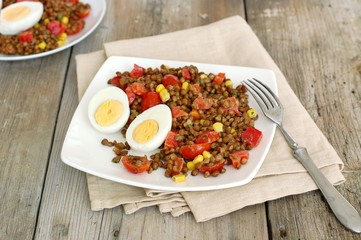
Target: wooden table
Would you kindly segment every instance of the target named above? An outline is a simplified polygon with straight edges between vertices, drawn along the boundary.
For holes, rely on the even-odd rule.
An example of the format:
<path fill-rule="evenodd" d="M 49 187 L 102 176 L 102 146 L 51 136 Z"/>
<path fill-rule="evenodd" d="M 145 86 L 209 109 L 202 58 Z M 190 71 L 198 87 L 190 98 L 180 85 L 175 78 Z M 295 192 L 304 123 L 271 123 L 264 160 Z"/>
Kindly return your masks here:
<path fill-rule="evenodd" d="M 0 62 L 0 239 L 268 239 L 361 239 L 361 235 L 349 232 L 337 221 L 319 191 L 288 197 L 249 207 L 203 223 L 196 223 L 191 213 L 175 218 L 168 214 L 160 214 L 156 207 L 143 209 L 131 215 L 125 215 L 122 207 L 96 212 L 90 210 L 85 174 L 64 164 L 60 158 L 60 152 L 67 128 L 78 103 L 74 56 L 101 49 L 104 42 L 154 35 L 207 24 L 234 15 L 241 15 L 246 19 L 285 75 L 299 99 L 345 163 L 344 175 L 347 181 L 337 188 L 361 213 L 361 33 L 361 2 L 357 0 L 288 1 L 272 0 L 254 0 L 250 1 L 224 0 L 147 0 L 108 0 L 107 14 L 98 29 L 83 41 L 70 49 L 44 58 L 15 62 Z"/>

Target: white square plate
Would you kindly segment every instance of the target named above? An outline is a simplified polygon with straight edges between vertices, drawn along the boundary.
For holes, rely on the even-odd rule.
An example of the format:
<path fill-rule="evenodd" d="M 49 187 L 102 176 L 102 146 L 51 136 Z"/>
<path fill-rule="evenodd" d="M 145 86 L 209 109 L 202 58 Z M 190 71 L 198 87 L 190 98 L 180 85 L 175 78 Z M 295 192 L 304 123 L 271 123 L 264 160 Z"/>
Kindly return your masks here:
<path fill-rule="evenodd" d="M 251 151 L 249 161 L 241 169 L 237 170 L 231 166 L 226 166 L 226 173 L 222 174 L 217 177 L 212 177 L 204 178 L 202 174 L 195 176 L 189 175 L 184 183 L 174 183 L 171 179 L 164 176 L 164 169 L 159 169 L 151 173 L 133 174 L 127 171 L 122 164 L 115 164 L 110 160 L 115 156 L 111 148 L 102 145 L 100 141 L 104 138 L 111 140 L 124 140 L 121 133 L 111 134 L 102 134 L 92 127 L 88 118 L 87 111 L 89 102 L 93 95 L 99 90 L 108 86 L 107 80 L 113 77 L 116 71 L 130 71 L 135 63 L 145 68 L 152 67 L 152 68 L 159 67 L 163 64 L 173 67 L 182 67 L 188 65 L 194 65 L 201 71 L 207 73 L 213 73 L 224 72 L 228 78 L 232 80 L 235 86 L 240 84 L 242 80 L 250 78 L 255 78 L 263 82 L 267 85 L 277 94 L 277 88 L 274 74 L 272 70 L 234 66 L 218 65 L 200 63 L 150 59 L 130 57 L 109 57 L 99 70 L 90 84 L 79 104 L 75 112 L 64 141 L 61 156 L 63 162 L 75 168 L 93 175 L 113 181 L 125 184 L 152 189 L 174 191 L 199 191 L 220 189 L 238 186 L 245 184 L 251 181 L 258 171 L 262 164 L 269 149 L 275 133 L 275 125 L 265 118 L 258 106 L 250 94 L 249 99 L 249 105 L 259 113 L 259 118 L 255 123 L 255 127 L 263 132 L 263 137 L 259 145 Z"/>

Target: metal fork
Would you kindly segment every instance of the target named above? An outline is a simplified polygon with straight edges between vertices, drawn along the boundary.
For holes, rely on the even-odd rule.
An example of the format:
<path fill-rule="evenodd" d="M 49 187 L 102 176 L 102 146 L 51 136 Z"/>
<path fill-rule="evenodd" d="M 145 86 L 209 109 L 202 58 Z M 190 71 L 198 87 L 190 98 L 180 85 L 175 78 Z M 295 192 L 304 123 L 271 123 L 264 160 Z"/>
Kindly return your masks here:
<path fill-rule="evenodd" d="M 253 78 L 242 82 L 244 86 L 248 89 L 250 93 L 254 98 L 260 107 L 264 115 L 273 122 L 274 122 L 284 136 L 288 144 L 291 148 L 294 156 L 305 168 L 313 179 L 316 184 L 323 194 L 338 220 L 348 229 L 354 232 L 361 233 L 361 216 L 357 211 L 336 189 L 319 170 L 310 157 L 305 147 L 299 147 L 298 145 L 285 130 L 282 125 L 283 107 L 277 96 L 264 84 L 258 80 Z"/>

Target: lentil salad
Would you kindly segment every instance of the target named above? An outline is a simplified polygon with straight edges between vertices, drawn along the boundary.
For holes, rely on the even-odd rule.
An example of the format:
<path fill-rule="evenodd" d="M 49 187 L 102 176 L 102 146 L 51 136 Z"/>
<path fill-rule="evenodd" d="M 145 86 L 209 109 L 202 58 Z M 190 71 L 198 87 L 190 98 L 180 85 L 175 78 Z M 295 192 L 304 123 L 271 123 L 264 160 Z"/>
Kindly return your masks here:
<path fill-rule="evenodd" d="M 49 51 L 64 45 L 66 43 L 68 35 L 72 35 L 80 32 L 84 27 L 85 23 L 84 19 L 89 16 L 91 9 L 90 4 L 85 4 L 77 0 L 39 0 L 44 6 L 43 14 L 39 22 L 32 27 L 15 35 L 4 35 L 0 34 L 0 54 L 13 55 L 29 55 Z M 19 2 L 18 0 L 4 0 L 3 7 L 4 8 L 14 3 Z"/>
<path fill-rule="evenodd" d="M 237 169 L 248 162 L 248 151 L 257 146 L 262 137 L 262 133 L 253 126 L 258 117 L 254 109 L 249 108 L 247 90 L 242 84 L 234 88 L 231 80 L 227 78 L 225 73 L 216 74 L 200 72 L 196 66 L 188 66 L 173 68 L 163 65 L 158 68 L 144 68 L 135 64 L 130 72 L 119 72 L 107 83 L 121 88 L 127 93 L 131 111 L 128 122 L 122 130 L 124 136 L 128 126 L 140 113 L 153 106 L 162 103 L 167 105 L 172 110 L 172 129 L 168 134 L 159 152 L 151 156 L 149 160 L 145 157 L 128 156 L 129 145 L 125 143 L 103 139 L 102 144 L 113 148 L 115 156 L 112 161 L 117 163 L 121 161 L 128 170 L 134 173 L 146 171 L 149 173 L 160 168 L 165 168 L 165 177 L 172 177 L 175 182 L 182 182 L 188 174 L 195 176 L 202 173 L 204 177 L 215 176 L 226 172 L 225 165 L 232 165 Z"/>

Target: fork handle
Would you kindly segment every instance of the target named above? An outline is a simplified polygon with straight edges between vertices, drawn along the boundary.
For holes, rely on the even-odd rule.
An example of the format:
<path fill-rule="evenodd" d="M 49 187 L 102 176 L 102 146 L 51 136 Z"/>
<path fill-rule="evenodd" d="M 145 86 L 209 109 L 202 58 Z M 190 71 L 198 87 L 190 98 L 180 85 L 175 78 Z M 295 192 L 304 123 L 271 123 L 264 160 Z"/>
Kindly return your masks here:
<path fill-rule="evenodd" d="M 293 152 L 295 157 L 305 168 L 313 179 L 316 184 L 323 194 L 329 205 L 333 211 L 338 220 L 348 229 L 354 232 L 361 233 L 361 216 L 353 206 L 345 199 L 327 179 L 321 172 L 314 163 L 307 152 L 306 148 L 302 147 L 297 147 Z"/>

